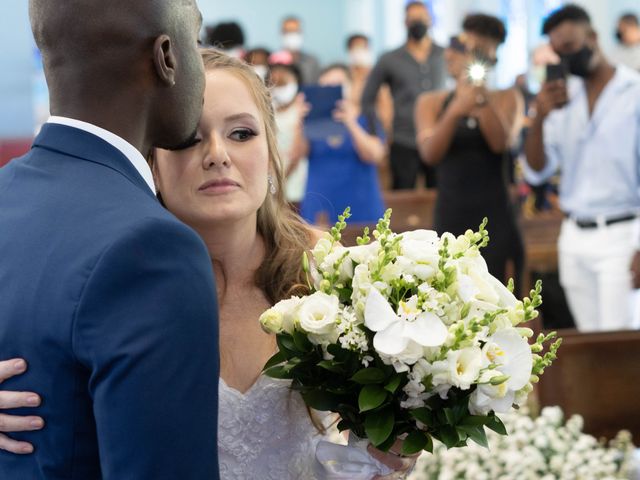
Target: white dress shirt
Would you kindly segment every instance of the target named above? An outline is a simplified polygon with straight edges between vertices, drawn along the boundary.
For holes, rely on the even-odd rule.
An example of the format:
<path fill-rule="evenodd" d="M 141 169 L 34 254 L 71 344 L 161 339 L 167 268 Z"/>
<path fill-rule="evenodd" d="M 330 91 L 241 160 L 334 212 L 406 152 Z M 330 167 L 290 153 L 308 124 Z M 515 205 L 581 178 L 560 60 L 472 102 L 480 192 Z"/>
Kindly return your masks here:
<path fill-rule="evenodd" d="M 534 171 L 524 162 L 525 177 L 531 184 L 540 184 L 552 175 L 559 169 L 561 173 L 560 202 L 562 210 L 576 218 L 592 219 L 600 216 L 611 217 L 620 216 L 640 211 L 640 74 L 622 65 L 618 65 L 614 76 L 607 84 L 597 100 L 593 112 L 589 115 L 587 95 L 583 80 L 576 77 L 569 78 L 568 86 L 570 102 L 564 107 L 549 114 L 544 123 L 544 144 L 547 162 L 545 168 L 539 172 Z"/>
<path fill-rule="evenodd" d="M 60 116 L 52 116 L 48 119 L 47 123 L 64 125 L 82 130 L 92 134 L 100 138 L 108 143 L 121 152 L 133 165 L 155 195 L 156 191 L 152 173 L 148 163 L 140 152 L 128 142 L 119 136 L 111 132 L 87 122 Z"/>

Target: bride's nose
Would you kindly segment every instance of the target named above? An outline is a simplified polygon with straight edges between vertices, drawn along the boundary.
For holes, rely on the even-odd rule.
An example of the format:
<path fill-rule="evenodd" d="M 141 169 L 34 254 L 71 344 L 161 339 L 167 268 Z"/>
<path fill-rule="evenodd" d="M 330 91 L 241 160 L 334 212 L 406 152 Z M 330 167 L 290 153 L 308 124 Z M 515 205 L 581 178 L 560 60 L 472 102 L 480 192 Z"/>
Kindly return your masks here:
<path fill-rule="evenodd" d="M 215 166 L 229 166 L 231 161 L 224 142 L 217 133 L 212 133 L 209 139 L 209 145 L 203 160 L 203 168 L 207 170 Z"/>

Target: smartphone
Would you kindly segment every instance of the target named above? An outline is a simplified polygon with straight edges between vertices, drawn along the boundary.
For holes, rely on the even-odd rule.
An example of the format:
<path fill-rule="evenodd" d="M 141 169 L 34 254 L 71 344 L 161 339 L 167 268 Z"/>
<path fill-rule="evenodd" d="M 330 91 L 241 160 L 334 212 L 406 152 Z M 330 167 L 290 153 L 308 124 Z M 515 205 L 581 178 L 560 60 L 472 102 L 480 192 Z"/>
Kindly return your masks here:
<path fill-rule="evenodd" d="M 558 64 L 550 64 L 546 65 L 546 82 L 548 82 L 562 79 L 562 81 L 566 79 L 568 75 L 568 71 L 565 64 L 560 63 Z"/>

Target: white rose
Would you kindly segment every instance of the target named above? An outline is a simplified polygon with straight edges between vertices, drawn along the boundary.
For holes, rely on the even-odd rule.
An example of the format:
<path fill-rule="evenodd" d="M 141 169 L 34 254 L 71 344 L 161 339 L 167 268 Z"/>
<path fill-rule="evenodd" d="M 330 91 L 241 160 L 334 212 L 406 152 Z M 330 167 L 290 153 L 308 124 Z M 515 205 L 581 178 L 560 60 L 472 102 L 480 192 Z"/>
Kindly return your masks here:
<path fill-rule="evenodd" d="M 276 311 L 276 310 L 272 308 L 267 310 L 260 316 L 259 320 L 263 329 L 268 333 L 272 333 L 274 334 L 282 332 L 282 319 L 283 317 L 281 313 Z"/>
<path fill-rule="evenodd" d="M 304 298 L 297 312 L 297 318 L 300 328 L 305 332 L 313 336 L 317 339 L 324 338 L 336 340 L 337 336 L 336 323 L 338 319 L 339 307 L 339 302 L 337 297 L 320 292 L 316 292 L 313 294 Z"/>
<path fill-rule="evenodd" d="M 416 231 L 404 232 L 402 235 L 402 239 L 400 242 L 401 255 L 414 262 L 426 263 L 431 264 L 435 261 L 436 266 L 439 258 L 439 240 L 436 232 L 429 230 L 414 230 Z"/>
<path fill-rule="evenodd" d="M 294 322 L 297 310 L 302 301 L 302 299 L 298 297 L 292 297 L 292 298 L 281 301 L 265 312 L 260 317 L 260 322 L 264 329 L 271 333 L 279 333 L 283 331 L 288 333 L 292 333 L 294 329 Z"/>

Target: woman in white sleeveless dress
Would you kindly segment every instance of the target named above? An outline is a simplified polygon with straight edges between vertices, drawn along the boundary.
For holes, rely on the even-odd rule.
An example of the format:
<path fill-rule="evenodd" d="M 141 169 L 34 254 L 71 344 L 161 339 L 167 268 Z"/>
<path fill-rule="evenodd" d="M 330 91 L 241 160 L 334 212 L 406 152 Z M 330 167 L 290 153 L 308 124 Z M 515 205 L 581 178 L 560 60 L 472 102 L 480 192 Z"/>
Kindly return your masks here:
<path fill-rule="evenodd" d="M 283 175 L 276 144 L 274 116 L 269 92 L 251 68 L 241 62 L 211 50 L 203 51 L 207 81 L 204 106 L 196 143 L 180 152 L 156 151 L 153 162 L 155 182 L 164 205 L 181 220 L 196 230 L 208 246 L 217 280 L 220 322 L 221 377 L 219 381 L 219 454 L 221 478 L 233 480 L 314 479 L 315 446 L 322 437 L 319 417 L 315 423 L 298 393 L 290 390 L 288 381 L 271 379 L 261 374 L 262 367 L 276 350 L 275 339 L 261 330 L 258 320 L 260 314 L 304 282 L 300 264 L 303 251 L 312 247 L 319 234 L 301 221 L 287 205 L 282 191 Z M 0 431 L 14 432 L 41 429 L 43 420 L 38 417 L 18 417 L 0 414 Z M 37 394 L 20 392 L 0 392 L 0 409 L 39 405 Z M 370 447 L 371 455 L 401 474 L 411 463 L 392 454 L 386 454 Z M 0 432 L 0 448 L 16 453 L 30 453 L 30 444 L 14 441 Z M 16 368 L 16 360 L 0 362 L 0 381 L 23 372 L 27 364 Z"/>

